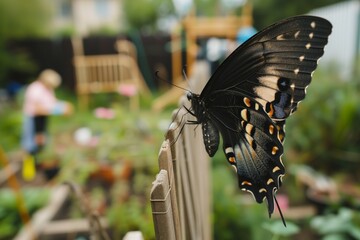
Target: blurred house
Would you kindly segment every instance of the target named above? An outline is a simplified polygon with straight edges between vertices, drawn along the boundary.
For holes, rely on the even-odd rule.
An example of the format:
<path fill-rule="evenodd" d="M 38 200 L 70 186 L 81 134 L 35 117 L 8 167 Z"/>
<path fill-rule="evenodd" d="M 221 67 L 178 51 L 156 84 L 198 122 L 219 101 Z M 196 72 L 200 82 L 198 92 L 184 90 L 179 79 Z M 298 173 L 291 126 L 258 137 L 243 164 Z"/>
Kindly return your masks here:
<path fill-rule="evenodd" d="M 358 63 L 359 65 L 360 47 L 360 1 L 357 0 L 347 1 L 314 10 L 308 14 L 320 16 L 327 19 L 332 23 L 333 27 L 332 33 L 329 38 L 329 43 L 325 48 L 325 53 L 321 61 L 322 62 L 335 62 L 339 68 L 342 78 L 348 79 L 352 74 Z"/>
<path fill-rule="evenodd" d="M 51 3 L 55 11 L 54 27 L 57 31 L 61 31 L 65 32 L 68 31 L 78 36 L 85 36 L 91 33 L 101 31 L 110 31 L 117 32 L 122 29 L 124 25 L 122 20 L 123 16 L 122 9 L 122 0 L 53 0 Z"/>

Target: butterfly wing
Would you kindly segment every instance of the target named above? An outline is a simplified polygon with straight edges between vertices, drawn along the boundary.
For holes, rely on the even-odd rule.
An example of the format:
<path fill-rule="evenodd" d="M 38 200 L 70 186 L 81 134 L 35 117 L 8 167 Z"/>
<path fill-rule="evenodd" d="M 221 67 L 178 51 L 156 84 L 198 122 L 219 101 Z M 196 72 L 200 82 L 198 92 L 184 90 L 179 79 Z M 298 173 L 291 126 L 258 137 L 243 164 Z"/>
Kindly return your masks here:
<path fill-rule="evenodd" d="M 234 51 L 218 68 L 208 82 L 201 93 L 201 98 L 210 103 L 213 95 L 224 91 L 228 94 L 241 92 L 245 96 L 250 96 L 259 102 L 270 116 L 271 118 L 279 120 L 284 119 L 297 109 L 297 105 L 305 96 L 307 87 L 311 81 L 312 75 L 317 66 L 317 62 L 324 52 L 324 48 L 327 43 L 332 26 L 328 21 L 322 18 L 311 16 L 298 16 L 278 22 L 258 33 Z"/>
<path fill-rule="evenodd" d="M 281 178 L 285 172 L 281 159 L 285 134 L 284 129 L 285 119 L 296 110 L 298 104 L 305 96 L 307 87 L 311 81 L 312 75 L 317 66 L 317 62 L 324 52 L 324 47 L 331 32 L 331 25 L 326 19 L 310 16 L 298 16 L 281 21 L 261 31 L 235 50 L 218 68 L 208 82 L 199 96 L 205 103 L 209 120 L 221 133 L 223 140 L 223 149 L 228 160 L 237 170 L 239 185 L 241 189 L 251 192 L 258 203 L 267 198 L 269 214 L 273 212 L 274 206 L 274 194 L 281 184 Z"/>
<path fill-rule="evenodd" d="M 218 95 L 217 104 L 210 108 L 208 118 L 221 133 L 223 140 L 223 149 L 229 163 L 235 167 L 238 176 L 239 186 L 242 190 L 250 191 L 258 203 L 262 203 L 264 198 L 267 199 L 269 214 L 273 213 L 274 207 L 273 199 L 274 193 L 281 185 L 281 179 L 285 172 L 281 157 L 283 152 L 283 148 L 278 129 L 275 123 L 266 113 L 259 103 L 248 97 L 243 97 L 239 95 L 226 96 Z"/>

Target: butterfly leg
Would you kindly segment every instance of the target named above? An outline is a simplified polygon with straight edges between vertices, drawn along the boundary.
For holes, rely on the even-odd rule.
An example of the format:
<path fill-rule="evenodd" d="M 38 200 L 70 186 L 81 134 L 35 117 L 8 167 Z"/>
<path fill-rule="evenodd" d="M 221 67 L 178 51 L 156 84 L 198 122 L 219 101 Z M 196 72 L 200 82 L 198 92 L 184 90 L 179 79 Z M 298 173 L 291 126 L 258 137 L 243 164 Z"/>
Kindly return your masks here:
<path fill-rule="evenodd" d="M 196 115 L 189 109 L 185 106 L 183 106 L 186 110 L 186 111 L 192 115 L 192 116 L 196 117 Z"/>

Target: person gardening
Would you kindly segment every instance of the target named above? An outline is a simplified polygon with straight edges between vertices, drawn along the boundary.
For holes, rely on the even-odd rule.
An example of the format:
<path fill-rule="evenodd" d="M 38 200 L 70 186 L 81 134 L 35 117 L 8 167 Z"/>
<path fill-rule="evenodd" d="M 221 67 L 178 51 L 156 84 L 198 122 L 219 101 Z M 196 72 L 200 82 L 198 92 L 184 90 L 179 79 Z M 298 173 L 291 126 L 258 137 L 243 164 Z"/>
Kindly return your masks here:
<path fill-rule="evenodd" d="M 23 165 L 23 177 L 25 180 L 29 180 L 33 179 L 36 173 L 36 169 L 35 168 L 37 159 L 37 155 L 44 147 L 47 141 L 47 124 L 49 116 L 54 115 L 69 115 L 73 113 L 73 107 L 71 103 L 57 99 L 54 91 L 61 83 L 61 77 L 55 70 L 47 69 L 41 72 L 37 79 L 28 86 L 25 91 L 23 109 L 23 123 L 21 144 L 25 154 Z"/>

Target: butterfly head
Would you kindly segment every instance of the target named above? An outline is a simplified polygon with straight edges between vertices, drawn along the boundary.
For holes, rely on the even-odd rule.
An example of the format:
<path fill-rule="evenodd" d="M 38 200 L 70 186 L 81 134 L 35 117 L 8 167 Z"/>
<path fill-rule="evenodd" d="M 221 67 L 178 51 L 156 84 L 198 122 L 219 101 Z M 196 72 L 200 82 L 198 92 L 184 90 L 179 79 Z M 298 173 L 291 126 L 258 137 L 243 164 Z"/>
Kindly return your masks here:
<path fill-rule="evenodd" d="M 187 91 L 187 96 L 186 94 L 188 100 L 191 102 L 195 102 L 193 101 L 201 103 L 202 102 L 200 98 L 200 95 L 193 93 L 189 91 L 188 93 Z"/>
<path fill-rule="evenodd" d="M 206 110 L 205 103 L 201 98 L 200 95 L 192 93 L 193 92 L 188 92 L 187 94 L 187 98 L 191 103 L 191 109 L 193 110 L 192 115 L 196 116 L 199 122 L 203 122 L 202 121 L 206 114 Z"/>
<path fill-rule="evenodd" d="M 204 102 L 200 99 L 200 95 L 192 93 L 193 92 L 189 92 L 188 91 L 187 96 L 188 101 L 190 101 L 194 108 L 194 104 L 196 106 L 200 105 L 200 106 L 204 107 Z"/>
<path fill-rule="evenodd" d="M 193 93 L 189 91 L 188 93 L 187 91 L 187 98 L 190 102 L 193 98 L 194 93 L 193 95 Z"/>

